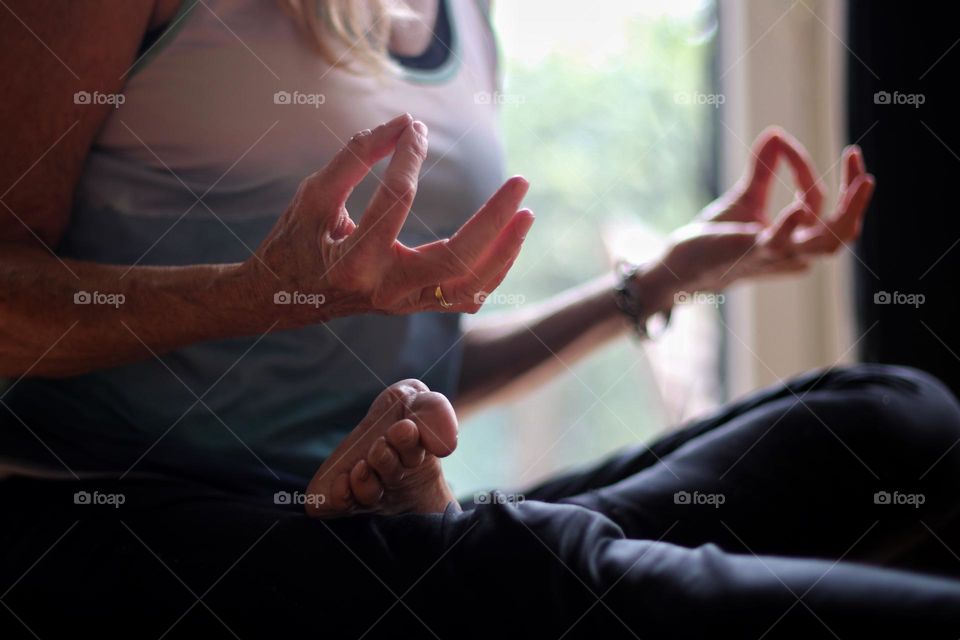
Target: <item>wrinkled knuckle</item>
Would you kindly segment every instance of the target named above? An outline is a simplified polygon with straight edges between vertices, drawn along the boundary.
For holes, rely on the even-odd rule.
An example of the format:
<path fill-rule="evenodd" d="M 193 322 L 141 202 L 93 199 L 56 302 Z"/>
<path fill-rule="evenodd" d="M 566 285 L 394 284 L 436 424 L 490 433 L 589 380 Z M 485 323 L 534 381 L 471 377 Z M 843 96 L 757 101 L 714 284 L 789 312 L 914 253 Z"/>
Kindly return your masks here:
<path fill-rule="evenodd" d="M 342 182 L 339 177 L 342 159 L 337 159 L 331 165 L 312 174 L 308 179 L 309 194 L 324 198 L 318 202 L 326 204 L 336 199 L 338 192 L 338 185 Z"/>
<path fill-rule="evenodd" d="M 324 182 L 328 173 L 325 169 L 321 169 L 310 174 L 301 180 L 298 187 L 298 190 L 303 191 L 309 190 Z"/>
<path fill-rule="evenodd" d="M 302 179 L 297 188 L 297 197 L 310 202 L 322 202 L 326 193 L 326 188 L 329 182 L 329 174 L 327 168 L 315 172 Z"/>
<path fill-rule="evenodd" d="M 348 148 L 359 149 L 365 148 L 369 143 L 372 137 L 372 131 L 369 129 L 364 129 L 354 134 L 349 140 L 347 146 Z"/>
<path fill-rule="evenodd" d="M 388 191 L 393 198 L 402 203 L 409 203 L 413 201 L 417 187 L 415 179 L 408 176 L 395 176 L 388 179 L 385 184 Z"/>
<path fill-rule="evenodd" d="M 411 146 L 411 151 L 418 161 L 422 163 L 426 160 L 428 153 L 427 145 L 424 138 L 418 134 L 415 143 Z"/>

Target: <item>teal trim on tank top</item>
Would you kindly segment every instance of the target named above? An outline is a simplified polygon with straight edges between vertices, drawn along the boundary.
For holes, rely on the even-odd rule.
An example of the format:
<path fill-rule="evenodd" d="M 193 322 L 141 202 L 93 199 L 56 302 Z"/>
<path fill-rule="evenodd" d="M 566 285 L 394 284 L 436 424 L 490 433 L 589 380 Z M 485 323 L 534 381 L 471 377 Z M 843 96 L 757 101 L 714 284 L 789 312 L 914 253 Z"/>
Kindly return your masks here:
<path fill-rule="evenodd" d="M 479 8 L 482 14 L 484 15 L 488 22 L 492 24 L 492 17 L 490 9 L 491 7 L 491 0 L 475 0 L 475 2 Z"/>
<path fill-rule="evenodd" d="M 435 69 L 424 70 L 420 69 L 401 68 L 401 78 L 409 82 L 424 84 L 440 84 L 447 81 L 453 77 L 459 69 L 462 63 L 460 41 L 457 16 L 452 13 L 459 10 L 452 7 L 457 3 L 446 0 L 438 0 L 444 2 L 447 10 L 447 14 L 450 25 L 450 35 L 451 41 L 447 58 L 440 66 Z"/>
<path fill-rule="evenodd" d="M 177 34 L 183 27 L 186 22 L 187 15 L 196 7 L 200 0 L 183 0 L 176 13 L 163 31 L 148 49 L 135 63 L 128 74 L 128 77 L 133 76 L 140 71 L 174 40 Z"/>

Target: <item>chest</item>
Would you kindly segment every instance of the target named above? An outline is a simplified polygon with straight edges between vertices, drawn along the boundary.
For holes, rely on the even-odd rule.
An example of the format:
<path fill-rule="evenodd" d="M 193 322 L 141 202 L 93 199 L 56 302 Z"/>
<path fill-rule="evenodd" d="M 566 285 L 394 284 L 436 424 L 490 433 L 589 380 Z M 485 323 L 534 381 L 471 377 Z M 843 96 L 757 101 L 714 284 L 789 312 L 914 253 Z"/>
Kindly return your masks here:
<path fill-rule="evenodd" d="M 447 229 L 477 208 L 498 185 L 503 172 L 496 106 L 477 97 L 496 91 L 495 46 L 482 15 L 472 0 L 449 0 L 449 15 L 454 37 L 448 62 L 434 73 L 360 74 L 327 65 L 273 2 L 230 1 L 201 3 L 184 18 L 179 29 L 161 41 L 162 50 L 127 80 L 123 104 L 109 117 L 96 144 L 97 152 L 159 172 L 172 171 L 202 192 L 210 187 L 218 193 L 242 192 L 258 184 L 286 184 L 286 192 L 307 175 L 322 167 L 352 134 L 405 111 L 424 121 L 430 129 L 430 154 L 424 166 L 418 207 L 411 219 L 411 230 L 415 232 L 419 218 L 434 223 L 421 230 L 427 237 Z M 378 169 L 355 193 L 351 206 L 359 211 L 376 186 Z"/>

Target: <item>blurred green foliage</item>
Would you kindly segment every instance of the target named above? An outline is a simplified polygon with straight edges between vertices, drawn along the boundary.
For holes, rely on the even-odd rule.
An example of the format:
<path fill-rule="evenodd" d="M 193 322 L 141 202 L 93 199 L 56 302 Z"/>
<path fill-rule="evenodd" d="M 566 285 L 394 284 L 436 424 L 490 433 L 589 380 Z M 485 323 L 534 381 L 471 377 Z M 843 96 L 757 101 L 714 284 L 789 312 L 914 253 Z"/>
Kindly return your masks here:
<path fill-rule="evenodd" d="M 703 33 L 712 16 L 710 6 L 684 17 L 623 18 L 623 43 L 616 55 L 596 57 L 559 43 L 534 63 L 510 57 L 511 42 L 501 42 L 505 75 L 501 109 L 509 173 L 523 174 L 532 182 L 526 203 L 538 216 L 520 257 L 499 291 L 523 296 L 527 303 L 540 300 L 603 272 L 610 264 L 602 238 L 603 226 L 613 221 L 641 221 L 663 234 L 690 220 L 708 200 L 706 173 L 710 165 L 710 139 L 715 107 L 698 103 L 694 96 L 710 94 L 710 58 L 714 41 Z M 608 347 L 525 399 L 478 414 L 462 426 L 460 449 L 444 466 L 456 491 L 466 494 L 482 488 L 525 485 L 542 474 L 589 461 L 647 436 L 666 425 L 656 409 L 656 395 L 639 351 L 625 340 Z M 500 306 L 482 313 L 505 312 Z"/>

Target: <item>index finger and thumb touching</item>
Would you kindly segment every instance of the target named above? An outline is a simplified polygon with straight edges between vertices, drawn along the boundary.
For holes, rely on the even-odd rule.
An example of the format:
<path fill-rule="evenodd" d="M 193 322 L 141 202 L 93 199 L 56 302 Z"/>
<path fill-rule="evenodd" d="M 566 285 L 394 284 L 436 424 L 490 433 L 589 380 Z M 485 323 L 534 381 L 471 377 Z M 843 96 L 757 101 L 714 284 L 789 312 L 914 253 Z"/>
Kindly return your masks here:
<path fill-rule="evenodd" d="M 814 214 L 819 214 L 824 197 L 822 186 L 814 173 L 813 164 L 806 149 L 791 135 L 779 127 L 769 127 L 759 135 L 751 150 L 753 161 L 749 170 L 747 182 L 747 191 L 760 202 L 765 201 L 776 173 L 776 169 L 781 157 L 786 159 L 792 170 L 798 185 L 800 197 Z"/>
<path fill-rule="evenodd" d="M 323 184 L 325 196 L 334 200 L 336 204 L 343 205 L 353 190 L 366 176 L 374 165 L 389 154 L 394 148 L 402 133 L 409 127 L 413 120 L 410 114 L 404 113 L 372 129 L 366 129 L 354 134 L 320 173 L 316 176 Z"/>

